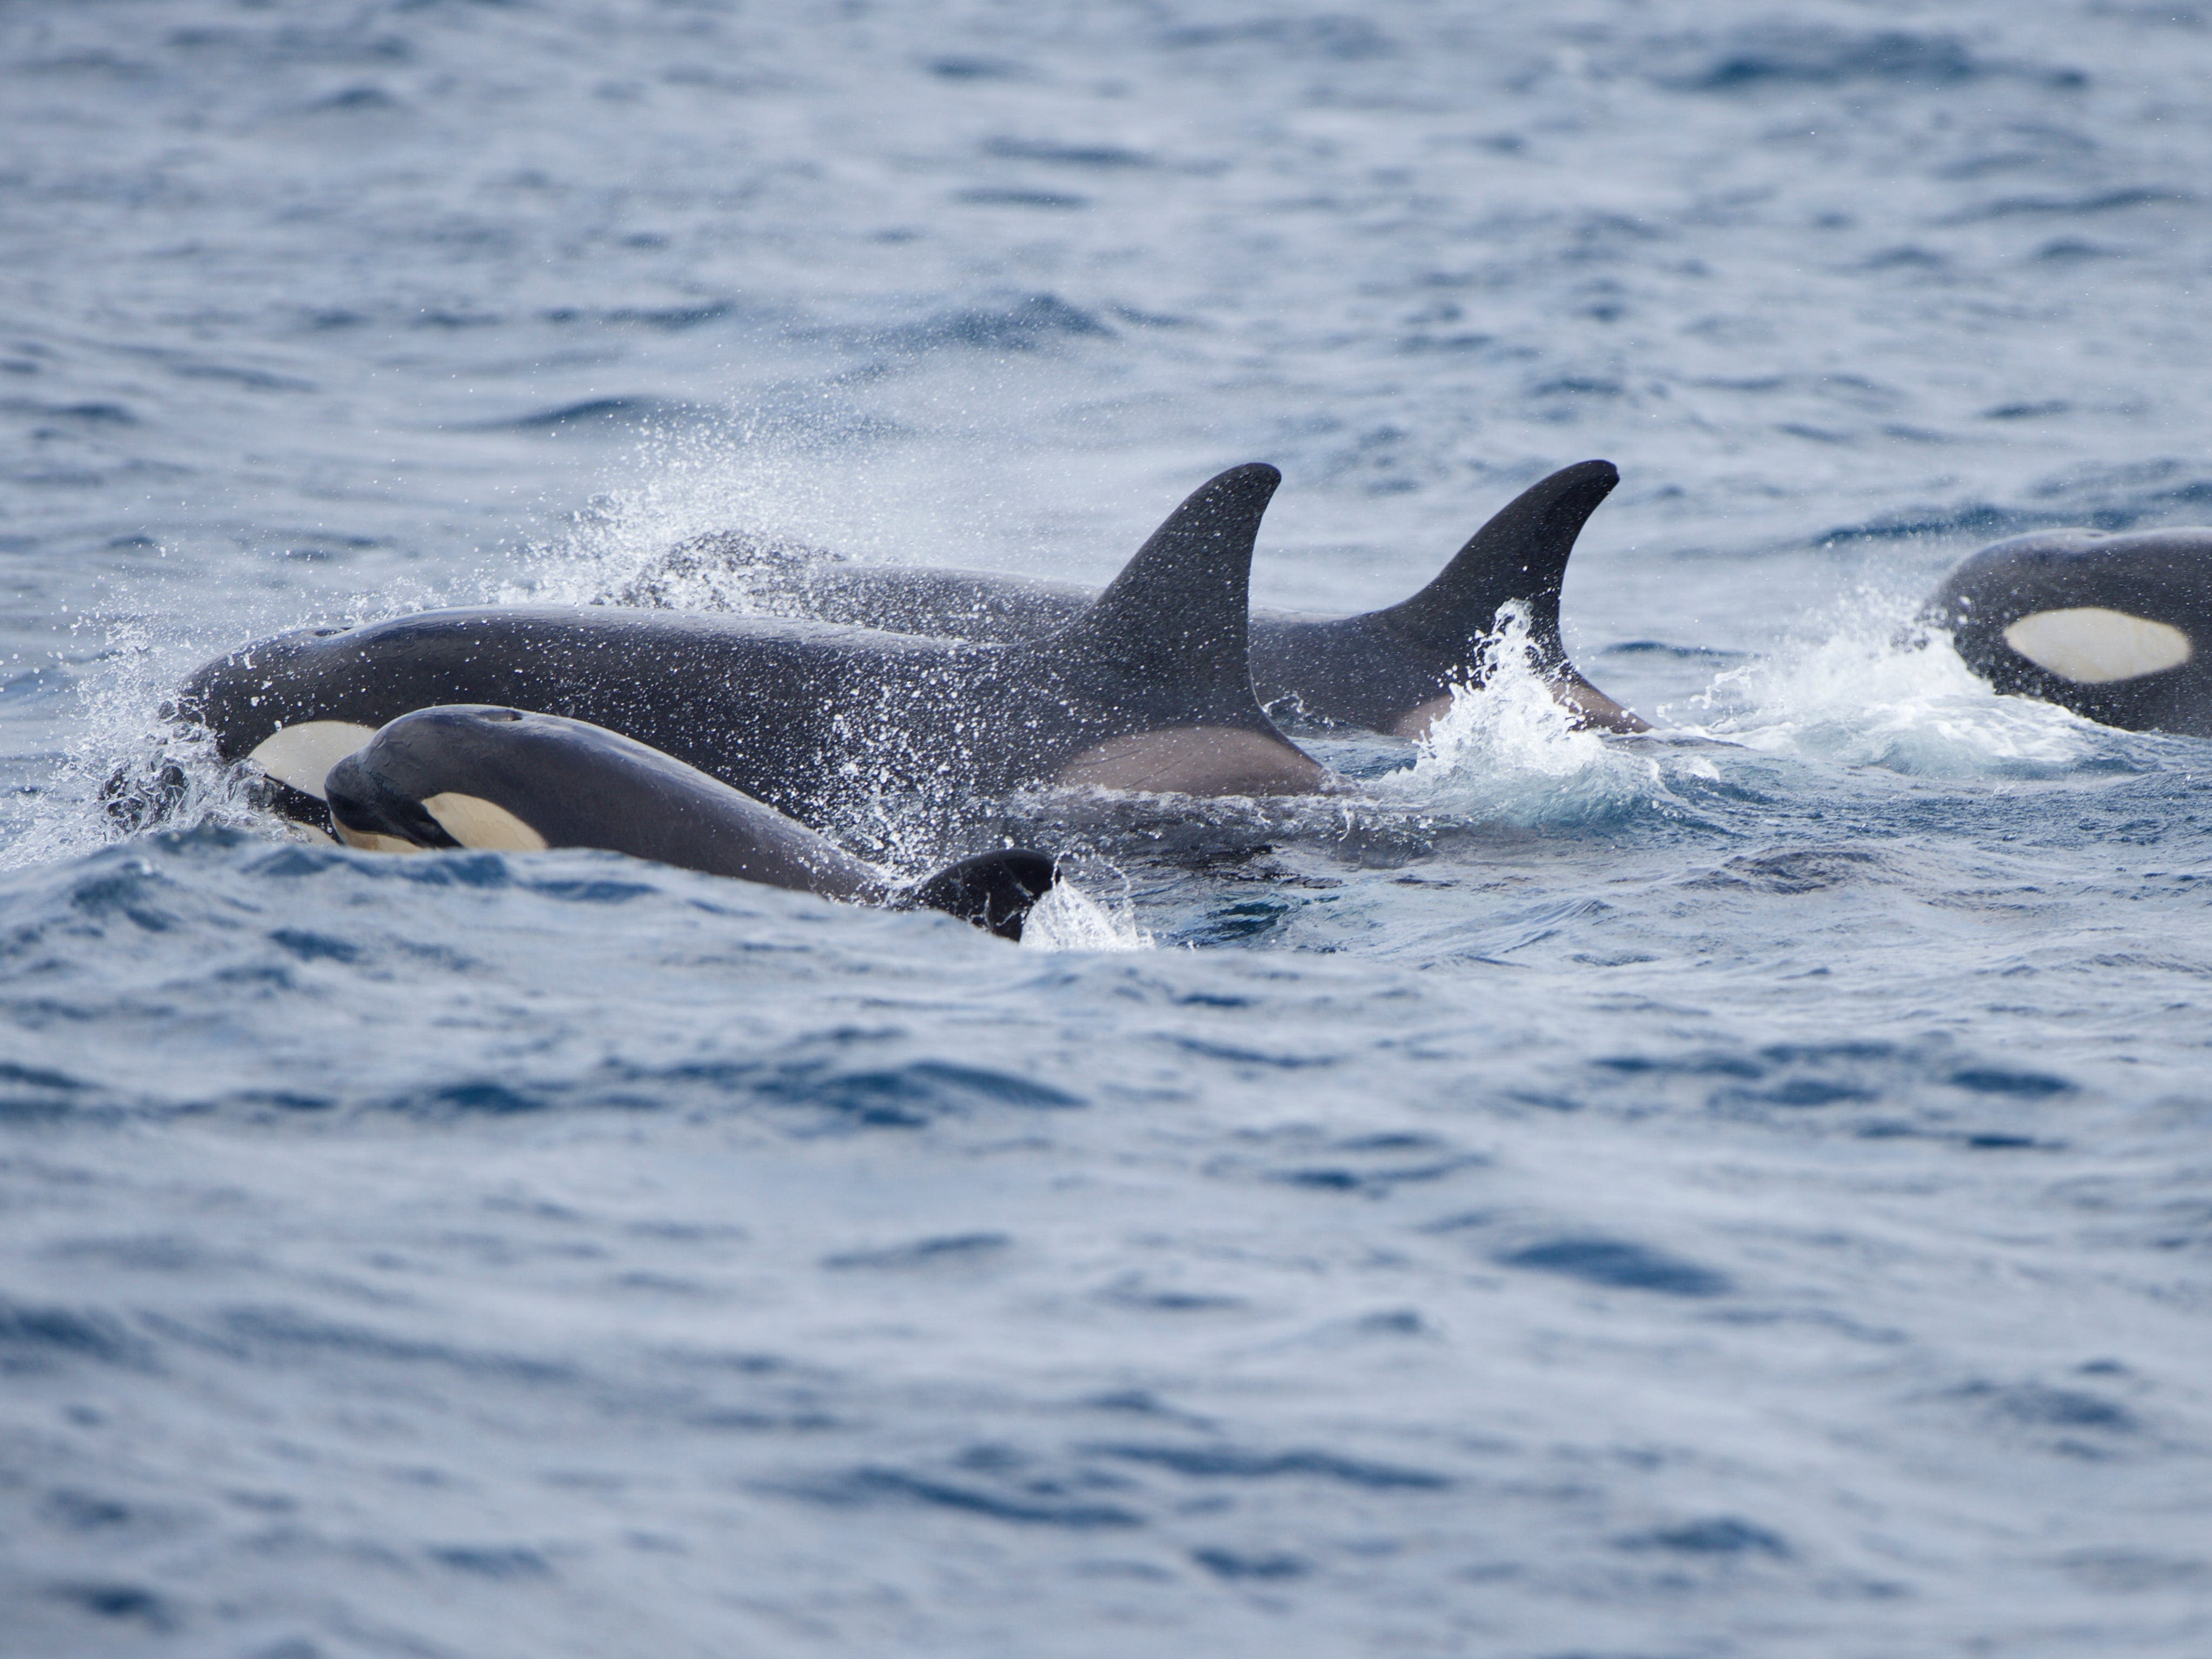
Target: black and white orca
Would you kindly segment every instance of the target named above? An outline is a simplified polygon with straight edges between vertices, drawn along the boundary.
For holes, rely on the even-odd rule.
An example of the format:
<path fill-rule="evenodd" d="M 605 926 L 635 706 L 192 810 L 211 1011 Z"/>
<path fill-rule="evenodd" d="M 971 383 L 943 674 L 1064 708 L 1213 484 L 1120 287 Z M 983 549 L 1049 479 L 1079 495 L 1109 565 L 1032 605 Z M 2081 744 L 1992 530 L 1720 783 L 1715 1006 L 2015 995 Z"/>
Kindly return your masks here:
<path fill-rule="evenodd" d="M 359 849 L 401 852 L 458 848 L 525 852 L 575 847 L 608 850 L 696 871 L 860 903 L 944 910 L 1004 938 L 1019 939 L 1029 910 L 1054 884 L 1053 860 L 1039 854 L 1012 849 L 968 859 L 919 884 L 898 884 L 779 811 L 645 744 L 585 722 L 504 708 L 456 705 L 418 710 L 392 721 L 322 773 L 310 764 L 288 769 L 292 786 L 323 797 L 337 837 Z"/>
<path fill-rule="evenodd" d="M 1984 548 L 1959 566 L 1929 600 L 1924 617 L 1946 631 L 1966 664 L 2000 691 L 2052 702 L 2101 723 L 2128 729 L 2212 735 L 2212 529 L 2180 529 L 2119 534 L 2071 529 L 2026 534 Z"/>
<path fill-rule="evenodd" d="M 1560 599 L 1567 563 L 1582 527 L 1620 479 L 1612 463 L 1594 459 L 1557 471 L 1530 488 L 1483 526 L 1434 580 L 1407 600 L 1380 611 L 1336 618 L 1261 610 L 1250 614 L 1250 675 L 1261 705 L 1310 720 L 1418 738 L 1449 704 L 1453 687 L 1480 685 L 1485 672 L 1481 647 L 1509 601 L 1526 604 L 1535 665 L 1579 725 L 1623 732 L 1648 731 L 1648 724 L 1594 686 L 1572 664 L 1560 633 Z M 866 565 L 786 557 L 764 562 L 752 572 L 755 598 L 783 614 L 898 632 L 997 642 L 1036 641 L 1068 625 L 1099 598 L 1097 590 L 1074 584 L 957 568 Z M 751 550 L 752 544 L 729 536 L 733 550 Z"/>
<path fill-rule="evenodd" d="M 1181 504 L 1097 599 L 1058 629 L 1030 643 L 979 643 L 774 618 L 582 607 L 436 611 L 347 629 L 300 630 L 259 643 L 204 666 L 181 688 L 179 712 L 209 728 L 223 760 L 256 759 L 270 774 L 320 775 L 376 730 L 415 710 L 453 704 L 500 704 L 582 720 L 645 744 L 817 829 L 865 822 L 892 801 L 958 807 L 1030 786 L 1057 784 L 1212 795 L 1299 793 L 1338 787 L 1334 776 L 1283 736 L 1255 699 L 1248 661 L 1248 581 L 1257 527 L 1280 474 L 1256 463 L 1223 472 Z"/>

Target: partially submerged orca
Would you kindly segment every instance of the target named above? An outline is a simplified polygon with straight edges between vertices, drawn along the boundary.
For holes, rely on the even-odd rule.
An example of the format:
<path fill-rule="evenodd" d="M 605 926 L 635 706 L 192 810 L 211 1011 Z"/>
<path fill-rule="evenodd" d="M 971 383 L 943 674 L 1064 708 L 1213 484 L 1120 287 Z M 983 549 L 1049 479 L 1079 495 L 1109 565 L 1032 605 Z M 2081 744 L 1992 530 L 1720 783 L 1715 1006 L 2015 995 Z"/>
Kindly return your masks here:
<path fill-rule="evenodd" d="M 373 731 L 412 711 L 447 704 L 504 704 L 589 722 L 639 741 L 816 827 L 866 821 L 890 799 L 953 805 L 1034 785 L 1060 784 L 1217 795 L 1306 793 L 1335 787 L 1333 777 L 1277 731 L 1253 695 L 1248 658 L 1248 577 L 1258 526 L 1280 474 L 1256 463 L 1224 471 L 1183 501 L 1097 599 L 1062 627 L 1030 643 L 984 644 L 778 619 L 582 607 L 436 611 L 347 629 L 307 629 L 281 635 L 205 665 L 181 688 L 179 712 L 210 728 L 222 759 L 258 758 L 280 781 L 292 769 L 319 778 Z"/>
<path fill-rule="evenodd" d="M 1012 849 L 968 859 L 919 884 L 900 884 L 775 809 L 645 744 L 585 722 L 504 708 L 458 705 L 415 711 L 393 721 L 326 770 L 320 788 L 339 838 L 359 848 L 407 852 L 450 847 L 517 851 L 586 847 L 849 902 L 945 911 L 1004 938 L 1018 939 L 1029 909 L 1054 884 L 1053 861 L 1036 853 Z M 294 773 L 301 787 L 314 781 L 305 771 Z"/>
<path fill-rule="evenodd" d="M 1984 548 L 1959 566 L 1929 600 L 1923 618 L 1945 630 L 1968 665 L 2002 692 L 2044 699 L 2114 727 L 2212 736 L 2212 529 L 2180 529 L 2120 534 L 2071 528 L 2021 536 Z"/>
<path fill-rule="evenodd" d="M 1435 579 L 1408 599 L 1382 610 L 1337 619 L 1258 610 L 1249 617 L 1252 684 L 1261 703 L 1323 722 L 1418 737 L 1449 707 L 1453 686 L 1481 684 L 1486 670 L 1481 647 L 1507 602 L 1525 603 L 1536 667 L 1580 725 L 1628 732 L 1648 730 L 1648 724 L 1593 686 L 1571 663 L 1560 632 L 1560 597 L 1566 565 L 1581 528 L 1620 479 L 1612 463 L 1592 459 L 1553 473 L 1525 491 L 1481 527 Z M 1097 592 L 1079 585 L 963 569 L 804 562 L 783 557 L 756 573 L 756 593 L 771 606 L 820 621 L 985 641 L 1024 641 L 1043 638 L 1083 613 Z"/>

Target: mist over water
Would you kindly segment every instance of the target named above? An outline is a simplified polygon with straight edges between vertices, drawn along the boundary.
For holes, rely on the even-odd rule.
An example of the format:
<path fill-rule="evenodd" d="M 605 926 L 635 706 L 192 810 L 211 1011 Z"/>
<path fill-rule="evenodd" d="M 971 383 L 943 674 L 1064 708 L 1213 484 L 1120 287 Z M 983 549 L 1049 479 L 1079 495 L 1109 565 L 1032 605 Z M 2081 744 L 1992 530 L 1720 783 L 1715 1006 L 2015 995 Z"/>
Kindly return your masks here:
<path fill-rule="evenodd" d="M 2158 527 L 2206 519 L 2209 20 L 2186 7 L 1640 4 L 943 8 L 20 0 L 0 13 L 0 1649 L 36 1655 L 1367 1654 L 2200 1656 L 2212 1640 L 2206 745 L 1994 696 L 1917 617 L 1940 575 L 1983 542 L 2044 525 Z M 1283 468 L 1254 570 L 1257 603 L 1341 615 L 1404 599 L 1519 489 L 1594 455 L 1621 467 L 1567 580 L 1566 638 L 1590 679 L 1662 728 L 1632 738 L 1571 731 L 1504 621 L 1493 681 L 1418 742 L 1314 729 L 1298 738 L 1356 787 L 1298 803 L 1046 793 L 869 830 L 855 849 L 905 869 L 1008 836 L 1061 854 L 1070 877 L 1014 949 L 941 916 L 863 910 L 590 853 L 377 857 L 289 839 L 161 709 L 198 664 L 278 629 L 479 602 L 757 609 L 759 569 L 820 555 L 1105 581 L 1186 492 L 1248 459 Z M 126 832 L 99 796 L 164 758 L 186 788 L 159 829 Z"/>

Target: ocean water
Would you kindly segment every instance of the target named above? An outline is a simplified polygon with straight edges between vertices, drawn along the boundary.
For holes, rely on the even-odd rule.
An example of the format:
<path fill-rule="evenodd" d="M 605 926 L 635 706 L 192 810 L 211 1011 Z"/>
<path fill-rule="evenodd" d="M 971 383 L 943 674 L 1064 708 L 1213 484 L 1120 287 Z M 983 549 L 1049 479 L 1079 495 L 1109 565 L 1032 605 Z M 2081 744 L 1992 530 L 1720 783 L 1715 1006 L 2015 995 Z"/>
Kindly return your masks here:
<path fill-rule="evenodd" d="M 1949 564 L 1995 536 L 2045 525 L 2167 526 L 2211 517 L 2212 15 L 2194 5 L 1597 0 L 1072 5 L 12 0 L 0 23 L 0 1654 L 310 1657 L 780 1655 L 2198 1656 L 2212 1650 L 2212 749 L 1995 696 L 1911 618 Z M 1425 744 L 1315 736 L 1360 792 L 1309 804 L 1036 796 L 998 810 L 1079 872 L 1028 944 L 594 854 L 371 856 L 291 841 L 161 723 L 163 695 L 198 662 L 276 628 L 445 603 L 654 592 L 693 607 L 744 599 L 668 549 L 730 527 L 852 556 L 1104 580 L 1184 492 L 1243 459 L 1282 466 L 1254 577 L 1261 603 L 1351 611 L 1402 598 L 1517 489 L 1590 455 L 1622 467 L 1568 579 L 1567 636 L 1593 680 L 1662 724 L 1650 738 L 1570 732 L 1525 673 L 1460 705 Z M 168 745 L 193 781 L 183 812 L 128 836 L 99 810 L 100 784 Z M 938 830 L 893 823 L 864 852 L 918 866 Z"/>

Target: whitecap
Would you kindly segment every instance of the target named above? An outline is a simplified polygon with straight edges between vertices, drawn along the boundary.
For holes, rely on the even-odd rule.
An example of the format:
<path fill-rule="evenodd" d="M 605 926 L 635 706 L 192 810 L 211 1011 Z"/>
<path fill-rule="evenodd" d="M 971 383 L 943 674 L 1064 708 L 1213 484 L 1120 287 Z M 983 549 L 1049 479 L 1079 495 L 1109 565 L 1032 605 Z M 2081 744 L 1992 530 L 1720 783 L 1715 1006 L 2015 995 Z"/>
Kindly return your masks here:
<path fill-rule="evenodd" d="M 1717 675 L 1686 709 L 1689 731 L 1770 753 L 1944 778 L 2057 776 L 2111 756 L 2117 735 L 2055 704 L 1999 694 L 1969 669 L 1942 634 L 1915 624 L 1914 601 L 1865 592 L 1857 596 L 1846 617 L 1821 632 Z"/>

